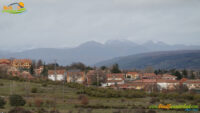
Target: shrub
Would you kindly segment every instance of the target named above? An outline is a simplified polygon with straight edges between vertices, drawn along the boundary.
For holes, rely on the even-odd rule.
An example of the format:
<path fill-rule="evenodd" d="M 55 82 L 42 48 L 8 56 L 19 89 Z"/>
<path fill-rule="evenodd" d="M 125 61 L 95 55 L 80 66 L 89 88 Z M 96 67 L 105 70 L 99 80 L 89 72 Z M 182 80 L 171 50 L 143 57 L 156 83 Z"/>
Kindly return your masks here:
<path fill-rule="evenodd" d="M 9 98 L 10 105 L 13 106 L 23 106 L 27 103 L 26 102 L 20 95 L 11 95 Z"/>
<path fill-rule="evenodd" d="M 138 109 L 134 111 L 136 112 L 134 113 L 146 113 L 144 109 Z"/>
<path fill-rule="evenodd" d="M 39 99 L 36 99 L 34 103 L 36 107 L 41 107 L 43 104 L 44 103 L 43 100 Z"/>
<path fill-rule="evenodd" d="M 0 83 L 0 86 L 4 86 L 4 84 L 2 83 Z"/>
<path fill-rule="evenodd" d="M 50 113 L 61 113 L 57 110 L 51 110 Z"/>
<path fill-rule="evenodd" d="M 47 84 L 45 83 L 42 84 L 43 87 L 47 87 Z"/>
<path fill-rule="evenodd" d="M 22 108 L 17 107 L 12 109 L 7 113 L 33 113 L 29 111 Z"/>
<path fill-rule="evenodd" d="M 46 100 L 45 103 L 46 105 L 51 107 L 55 107 L 56 104 L 55 101 L 50 100 Z"/>
<path fill-rule="evenodd" d="M 84 96 L 81 98 L 81 104 L 84 105 L 88 105 L 89 103 L 88 97 Z"/>
<path fill-rule="evenodd" d="M 152 110 L 150 110 L 146 113 L 156 113 L 156 111 Z"/>
<path fill-rule="evenodd" d="M 37 93 L 38 92 L 37 88 L 32 88 L 31 91 L 33 93 Z"/>
<path fill-rule="evenodd" d="M 4 106 L 6 103 L 6 101 L 2 98 L 0 96 L 0 108 L 4 108 Z"/>
<path fill-rule="evenodd" d="M 153 97 L 155 98 L 151 98 L 150 103 L 153 104 L 157 102 L 160 102 L 160 99 L 158 98 Z"/>
<path fill-rule="evenodd" d="M 48 111 L 43 108 L 38 109 L 38 112 L 36 113 L 48 113 Z"/>

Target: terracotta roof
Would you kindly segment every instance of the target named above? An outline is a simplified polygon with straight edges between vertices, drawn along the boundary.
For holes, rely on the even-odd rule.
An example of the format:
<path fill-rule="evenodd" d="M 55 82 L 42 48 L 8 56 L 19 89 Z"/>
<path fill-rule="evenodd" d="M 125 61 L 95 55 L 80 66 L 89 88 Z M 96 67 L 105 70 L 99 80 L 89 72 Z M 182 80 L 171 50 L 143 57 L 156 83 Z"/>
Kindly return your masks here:
<path fill-rule="evenodd" d="M 84 72 L 80 71 L 76 72 L 68 72 L 67 70 L 67 74 L 68 78 L 70 76 L 75 76 L 73 75 L 80 76 L 84 76 Z"/>
<path fill-rule="evenodd" d="M 182 82 L 184 82 L 188 80 L 187 78 L 183 78 L 179 81 Z"/>
<path fill-rule="evenodd" d="M 29 59 L 14 59 L 13 62 L 16 63 L 31 63 L 33 62 Z"/>
<path fill-rule="evenodd" d="M 176 76 L 168 74 L 165 74 L 161 77 L 172 78 L 178 78 Z"/>
<path fill-rule="evenodd" d="M 177 80 L 168 80 L 162 79 L 158 79 L 157 82 L 160 83 L 179 83 L 179 81 Z"/>
<path fill-rule="evenodd" d="M 199 85 L 200 81 L 200 80 L 188 80 L 183 83 L 191 84 L 198 83 Z"/>
<path fill-rule="evenodd" d="M 108 79 L 109 78 L 114 78 L 112 77 L 119 78 L 123 78 L 124 80 L 124 74 L 122 73 L 111 73 L 113 74 L 108 74 L 106 75 Z"/>
<path fill-rule="evenodd" d="M 128 72 L 125 74 L 140 74 L 137 72 Z"/>
<path fill-rule="evenodd" d="M 8 59 L 0 59 L 0 64 L 10 64 L 10 60 Z"/>
<path fill-rule="evenodd" d="M 154 82 L 163 83 L 176 83 L 180 82 L 176 80 L 172 80 L 160 79 L 143 79 L 141 80 L 137 80 L 132 82 L 135 83 L 156 83 Z"/>
<path fill-rule="evenodd" d="M 56 70 L 56 74 L 60 74 L 64 75 L 65 71 L 66 70 Z M 55 70 L 48 70 L 48 74 L 50 75 L 54 75 L 55 74 Z"/>
<path fill-rule="evenodd" d="M 107 80 L 107 83 L 119 82 L 123 82 L 123 80 Z"/>
<path fill-rule="evenodd" d="M 133 83 L 152 83 L 156 82 L 156 79 L 143 79 L 139 80 L 133 81 Z"/>
<path fill-rule="evenodd" d="M 156 74 L 154 73 L 144 73 L 140 75 L 147 76 L 156 76 Z"/>

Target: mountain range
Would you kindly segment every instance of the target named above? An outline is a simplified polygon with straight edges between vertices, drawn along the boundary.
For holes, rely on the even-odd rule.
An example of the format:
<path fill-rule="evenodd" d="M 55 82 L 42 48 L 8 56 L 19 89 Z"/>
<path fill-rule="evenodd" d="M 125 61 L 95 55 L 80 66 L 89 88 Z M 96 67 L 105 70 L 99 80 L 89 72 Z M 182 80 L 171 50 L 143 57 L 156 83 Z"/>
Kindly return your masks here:
<path fill-rule="evenodd" d="M 110 40 L 103 44 L 94 41 L 90 41 L 73 48 L 40 48 L 22 51 L 20 52 L 14 52 L 10 53 L 3 51 L 2 53 L 0 50 L 0 58 L 11 58 L 9 57 L 18 58 L 27 58 L 36 60 L 41 59 L 47 63 L 52 63 L 56 59 L 58 63 L 62 65 L 66 65 L 70 64 L 74 62 L 82 62 L 88 65 L 89 65 L 93 66 L 99 62 L 103 61 L 117 57 L 132 55 L 134 55 L 142 53 L 159 51 L 180 50 L 199 50 L 200 46 L 196 46 L 178 45 L 169 45 L 163 42 L 157 42 L 149 41 L 143 44 L 140 44 L 136 43 L 126 40 Z"/>
<path fill-rule="evenodd" d="M 135 55 L 131 55 L 123 57 L 114 58 L 110 60 L 108 60 L 101 62 L 97 63 L 96 66 L 110 66 L 117 63 L 121 69 L 143 69 L 150 66 L 154 68 L 155 69 L 200 69 L 200 50 L 181 50 L 177 51 L 170 51 L 154 52 L 139 54 Z"/>

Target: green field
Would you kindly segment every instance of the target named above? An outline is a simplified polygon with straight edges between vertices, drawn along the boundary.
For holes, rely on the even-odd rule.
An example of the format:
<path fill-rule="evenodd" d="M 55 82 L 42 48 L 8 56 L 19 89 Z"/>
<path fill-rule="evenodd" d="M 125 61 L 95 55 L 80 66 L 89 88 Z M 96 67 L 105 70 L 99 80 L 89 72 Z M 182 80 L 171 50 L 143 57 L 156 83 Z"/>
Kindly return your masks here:
<path fill-rule="evenodd" d="M 79 98 L 79 94 L 75 93 L 79 90 L 78 89 L 72 88 L 66 87 L 68 86 L 58 85 L 53 85 L 47 84 L 47 86 L 43 86 L 42 84 L 38 83 L 24 82 L 0 79 L 0 84 L 4 84 L 0 86 L 0 96 L 6 99 L 7 103 L 4 109 L 0 109 L 0 113 L 2 112 L 6 112 L 7 113 L 10 109 L 14 108 L 9 105 L 9 103 L 8 98 L 10 94 L 17 94 L 22 96 L 26 99 L 26 103 L 27 103 L 24 107 L 24 108 L 33 112 L 33 113 L 37 113 L 37 109 L 43 108 L 47 110 L 51 110 L 54 108 L 49 105 L 45 103 L 48 101 L 52 101 L 56 103 L 56 105 L 55 109 L 59 110 L 62 113 L 140 113 L 136 110 L 140 109 L 132 109 L 132 106 L 141 106 L 141 110 L 143 107 L 147 107 L 153 104 L 150 104 L 151 97 L 141 98 L 104 98 L 92 97 L 88 97 L 89 101 L 88 107 L 89 106 L 111 106 L 114 108 L 101 108 L 99 109 L 76 107 L 81 105 L 81 102 Z M 182 102 L 178 102 L 175 100 L 160 100 L 160 102 L 157 102 L 152 105 L 157 105 L 161 103 L 168 103 L 177 105 L 180 104 L 189 104 L 193 103 L 194 100 L 189 101 L 189 100 Z M 158 113 L 187 113 L 184 111 L 178 111 L 160 110 L 160 109 L 155 111 Z M 35 106 L 35 100 L 42 100 L 44 104 L 42 106 L 38 107 Z M 31 88 L 36 88 L 38 89 L 37 93 L 31 93 Z M 117 108 L 121 106 L 125 106 L 125 108 L 121 109 Z M 196 111 L 192 111 L 194 112 L 189 112 L 192 113 L 200 113 Z M 148 111 L 148 109 L 145 110 Z"/>

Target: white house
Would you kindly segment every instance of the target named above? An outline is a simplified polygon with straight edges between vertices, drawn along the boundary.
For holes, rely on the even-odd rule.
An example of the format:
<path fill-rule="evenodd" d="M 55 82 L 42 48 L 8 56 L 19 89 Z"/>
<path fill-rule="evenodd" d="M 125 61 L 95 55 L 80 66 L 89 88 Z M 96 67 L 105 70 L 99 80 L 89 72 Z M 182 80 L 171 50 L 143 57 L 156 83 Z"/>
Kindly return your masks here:
<path fill-rule="evenodd" d="M 66 74 L 65 70 L 56 70 L 56 73 L 55 70 L 49 70 L 48 73 L 48 79 L 52 80 L 53 81 L 59 81 L 66 80 Z"/>
<path fill-rule="evenodd" d="M 102 88 L 103 87 L 114 85 L 119 85 L 124 84 L 125 76 L 123 73 L 112 73 L 114 74 L 109 74 L 105 75 L 107 76 L 107 82 L 102 84 Z"/>
<path fill-rule="evenodd" d="M 157 79 L 157 84 L 160 90 L 166 89 L 169 90 L 173 90 L 177 88 L 175 87 L 179 85 L 179 81 L 175 80 L 169 80 L 159 79 L 158 81 Z"/>

